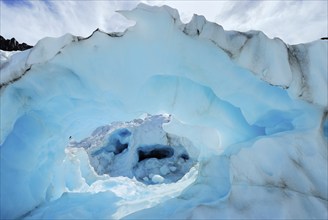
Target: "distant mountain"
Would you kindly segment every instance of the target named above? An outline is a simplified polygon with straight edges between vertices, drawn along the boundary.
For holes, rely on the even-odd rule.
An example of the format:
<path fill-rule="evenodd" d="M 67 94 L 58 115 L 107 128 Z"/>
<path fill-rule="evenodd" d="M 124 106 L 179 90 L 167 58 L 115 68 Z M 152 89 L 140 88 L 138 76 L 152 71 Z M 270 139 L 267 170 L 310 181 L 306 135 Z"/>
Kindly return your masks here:
<path fill-rule="evenodd" d="M 21 51 L 26 50 L 31 48 L 33 47 L 25 43 L 21 43 L 21 45 L 15 38 L 7 39 L 6 39 L 0 35 L 0 48 L 1 50 L 10 51 L 15 51 L 19 50 Z"/>

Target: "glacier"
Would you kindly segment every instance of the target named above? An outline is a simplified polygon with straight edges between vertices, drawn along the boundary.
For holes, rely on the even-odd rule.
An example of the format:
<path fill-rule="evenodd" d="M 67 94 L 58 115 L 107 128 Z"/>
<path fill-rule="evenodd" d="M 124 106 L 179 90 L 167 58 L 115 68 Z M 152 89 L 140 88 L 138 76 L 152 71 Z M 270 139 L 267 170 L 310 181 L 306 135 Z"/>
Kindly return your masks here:
<path fill-rule="evenodd" d="M 21 218 L 26 219 L 188 219 L 226 219 L 230 218 L 279 219 L 328 219 L 328 213 L 328 52 L 327 41 L 320 40 L 304 44 L 288 45 L 278 38 L 270 39 L 259 31 L 240 32 L 224 30 L 220 25 L 209 22 L 202 16 L 195 15 L 188 24 L 181 23 L 178 11 L 167 6 L 158 7 L 141 4 L 131 11 L 119 11 L 123 16 L 137 23 L 121 33 L 106 33 L 98 29 L 87 38 L 67 34 L 59 38 L 43 38 L 31 49 L 21 52 L 11 52 L 1 51 L 1 96 L 1 135 L 0 139 L 1 165 L 1 219 Z"/>

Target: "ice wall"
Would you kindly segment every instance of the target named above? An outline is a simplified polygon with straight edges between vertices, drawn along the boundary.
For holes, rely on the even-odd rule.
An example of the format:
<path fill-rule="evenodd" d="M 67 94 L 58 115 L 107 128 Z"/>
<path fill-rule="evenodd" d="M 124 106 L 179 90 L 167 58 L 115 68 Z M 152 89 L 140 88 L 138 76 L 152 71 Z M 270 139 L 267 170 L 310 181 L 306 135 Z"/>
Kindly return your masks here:
<path fill-rule="evenodd" d="M 33 49 L 12 55 L 1 64 L 1 218 L 72 218 L 192 218 L 327 218 L 327 143 L 326 135 L 327 87 L 327 42 L 319 41 L 308 44 L 290 46 L 277 39 L 271 40 L 260 32 L 225 32 L 219 25 L 208 22 L 201 16 L 195 16 L 189 24 L 182 24 L 177 11 L 168 7 L 154 7 L 139 5 L 135 10 L 121 13 L 128 18 L 137 21 L 135 26 L 120 34 L 109 34 L 97 30 L 87 39 L 66 35 L 58 39 L 49 38 L 41 39 Z M 188 139 L 200 149 L 197 166 L 181 182 L 149 188 L 132 179 L 120 177 L 99 176 L 91 169 L 85 151 L 65 152 L 70 136 L 77 140 L 88 137 L 95 128 L 116 121 L 128 121 L 138 118 L 144 113 L 155 114 L 168 113 L 175 118 L 163 128 L 167 132 Z M 99 204 L 107 203 L 115 211 L 104 211 Z"/>

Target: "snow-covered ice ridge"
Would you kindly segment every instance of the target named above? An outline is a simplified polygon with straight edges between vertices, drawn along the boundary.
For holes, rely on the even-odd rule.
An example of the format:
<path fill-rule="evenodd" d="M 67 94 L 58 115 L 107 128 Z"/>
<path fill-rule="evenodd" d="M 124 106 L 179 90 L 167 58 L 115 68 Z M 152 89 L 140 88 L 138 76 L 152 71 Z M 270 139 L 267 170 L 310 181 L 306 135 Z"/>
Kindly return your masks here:
<path fill-rule="evenodd" d="M 1 187 L 1 218 L 47 219 L 51 218 L 118 219 L 165 219 L 169 218 L 214 219 L 224 218 L 289 219 L 327 218 L 328 156 L 327 41 L 317 41 L 306 44 L 288 45 L 278 39 L 270 39 L 260 32 L 252 31 L 245 33 L 224 30 L 221 26 L 207 21 L 201 16 L 195 16 L 187 25 L 181 22 L 177 11 L 166 6 L 154 7 L 141 4 L 135 10 L 119 12 L 129 19 L 136 21 L 136 25 L 121 33 L 108 34 L 98 30 L 85 39 L 67 34 L 60 38 L 47 38 L 40 40 L 34 48 L 23 52 L 1 52 Z"/>

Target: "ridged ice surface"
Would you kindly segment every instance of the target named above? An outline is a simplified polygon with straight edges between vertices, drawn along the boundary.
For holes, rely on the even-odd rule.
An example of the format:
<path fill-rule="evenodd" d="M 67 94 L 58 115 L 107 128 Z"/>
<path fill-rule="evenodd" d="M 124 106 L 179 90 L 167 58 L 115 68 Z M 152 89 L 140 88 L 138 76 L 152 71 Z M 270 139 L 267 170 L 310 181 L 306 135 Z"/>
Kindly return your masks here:
<path fill-rule="evenodd" d="M 67 34 L 60 38 L 47 38 L 40 40 L 34 48 L 20 53 L 1 52 L 1 218 L 22 218 L 41 219 L 58 218 L 109 219 L 113 218 L 142 219 L 192 218 L 196 219 L 223 218 L 290 219 L 327 218 L 328 192 L 327 143 L 328 137 L 327 102 L 327 41 L 317 41 L 306 44 L 288 45 L 278 39 L 269 39 L 263 33 L 254 31 L 243 33 L 223 30 L 221 26 L 207 21 L 201 16 L 195 16 L 187 25 L 181 22 L 177 11 L 168 7 L 154 7 L 139 5 L 135 10 L 120 12 L 129 19 L 136 21 L 136 25 L 123 33 L 107 34 L 97 29 L 89 38 L 84 39 Z"/>

